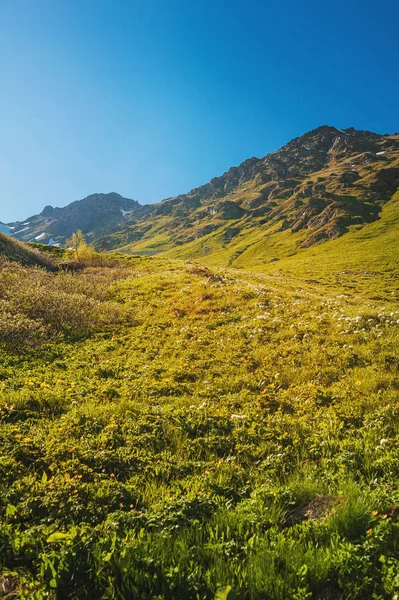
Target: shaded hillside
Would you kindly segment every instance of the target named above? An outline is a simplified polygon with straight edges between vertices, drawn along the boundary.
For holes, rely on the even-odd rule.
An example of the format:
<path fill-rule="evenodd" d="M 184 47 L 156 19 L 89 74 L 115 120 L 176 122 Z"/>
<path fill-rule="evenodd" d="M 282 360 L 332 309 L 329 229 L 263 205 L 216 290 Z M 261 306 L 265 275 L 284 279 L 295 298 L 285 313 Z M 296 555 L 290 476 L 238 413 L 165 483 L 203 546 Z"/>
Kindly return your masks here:
<path fill-rule="evenodd" d="M 8 236 L 0 233 L 0 262 L 2 258 L 9 260 L 18 262 L 25 266 L 43 266 L 48 268 L 51 264 L 51 260 L 37 250 L 29 247 L 24 244 L 12 239 Z"/>
<path fill-rule="evenodd" d="M 81 200 L 73 202 L 65 207 L 61 208 L 55 208 L 47 205 L 40 214 L 33 216 L 22 222 L 8 223 L 12 235 L 18 239 L 25 241 L 36 241 L 48 244 L 51 238 L 54 242 L 64 244 L 66 239 L 75 231 L 81 229 L 89 241 L 99 236 L 124 226 L 127 218 L 142 214 L 146 211 L 137 201 L 125 198 L 116 193 L 107 194 L 93 194 Z"/>
<path fill-rule="evenodd" d="M 97 247 L 108 250 L 119 248 L 129 252 L 148 253 L 164 252 L 189 243 L 192 251 L 185 253 L 186 258 L 209 255 L 225 250 L 231 265 L 241 250 L 242 242 L 255 234 L 264 239 L 272 239 L 276 233 L 287 231 L 291 234 L 286 253 L 296 252 L 299 248 L 311 246 L 325 240 L 339 237 L 353 226 L 362 226 L 378 219 L 381 208 L 393 195 L 399 187 L 399 134 L 383 135 L 352 129 L 340 130 L 334 127 L 324 126 L 291 141 L 285 146 L 261 159 L 252 158 L 187 194 L 168 199 L 151 207 L 151 212 L 137 222 L 99 240 Z"/>

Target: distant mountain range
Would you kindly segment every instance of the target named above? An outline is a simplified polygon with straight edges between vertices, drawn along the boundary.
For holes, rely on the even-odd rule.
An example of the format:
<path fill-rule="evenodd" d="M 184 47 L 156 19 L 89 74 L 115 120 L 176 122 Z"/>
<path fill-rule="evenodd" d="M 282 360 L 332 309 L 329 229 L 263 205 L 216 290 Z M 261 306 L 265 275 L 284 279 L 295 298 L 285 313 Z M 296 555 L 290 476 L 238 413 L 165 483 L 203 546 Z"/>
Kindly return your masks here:
<path fill-rule="evenodd" d="M 74 230 L 81 229 L 97 248 L 104 250 L 120 249 L 125 252 L 149 254 L 164 252 L 187 259 L 217 253 L 225 256 L 227 264 L 234 264 L 240 255 L 251 253 L 267 260 L 294 253 L 299 250 L 339 236 L 377 220 L 383 206 L 389 202 L 399 187 L 399 134 L 382 135 L 350 128 L 343 130 L 328 126 L 323 126 L 291 141 L 281 149 L 262 158 L 251 158 L 204 185 L 189 192 L 146 207 L 117 194 L 95 194 L 62 208 L 46 207 L 41 214 L 28 218 L 25 222 L 7 223 L 8 231 L 18 240 L 64 243 Z"/>
<path fill-rule="evenodd" d="M 32 216 L 23 221 L 19 221 L 6 224 L 0 224 L 0 232 L 10 235 L 21 241 L 34 241 L 42 243 L 57 243 L 63 245 L 73 232 L 79 229 L 86 235 L 88 242 L 122 227 L 128 215 L 143 216 L 147 211 L 146 207 L 142 207 L 137 201 L 125 198 L 115 192 L 106 194 L 93 194 L 79 201 L 75 201 L 63 208 L 55 208 L 47 205 L 40 214 Z"/>

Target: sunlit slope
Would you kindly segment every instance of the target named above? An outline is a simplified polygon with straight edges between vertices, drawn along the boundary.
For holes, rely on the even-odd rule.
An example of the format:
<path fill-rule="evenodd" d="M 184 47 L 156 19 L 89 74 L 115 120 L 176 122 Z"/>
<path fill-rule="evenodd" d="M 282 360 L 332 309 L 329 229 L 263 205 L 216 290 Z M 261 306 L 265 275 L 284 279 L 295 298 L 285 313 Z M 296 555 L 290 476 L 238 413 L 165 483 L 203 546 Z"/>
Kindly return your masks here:
<path fill-rule="evenodd" d="M 335 283 L 350 289 L 355 287 L 369 290 L 370 294 L 385 293 L 397 294 L 399 290 L 399 245 L 398 241 L 399 231 L 399 192 L 397 192 L 390 202 L 382 209 L 381 219 L 358 230 L 353 231 L 338 239 L 302 251 L 295 255 L 267 265 L 266 272 L 271 273 L 285 273 L 300 279 L 311 279 L 317 282 L 330 284 Z M 257 264 L 265 268 L 263 257 L 252 254 L 249 249 L 247 255 L 243 254 L 236 262 L 236 266 L 244 266 L 250 264 L 253 268 Z"/>
<path fill-rule="evenodd" d="M 210 262 L 231 265 L 244 253 L 253 263 L 255 258 L 282 258 L 306 248 L 343 236 L 357 226 L 365 226 L 377 220 L 382 208 L 399 188 L 399 135 L 382 135 L 350 129 L 342 131 L 333 127 L 324 126 L 293 140 L 279 150 L 260 159 L 252 158 L 206 184 L 185 194 L 154 204 L 142 218 L 98 240 L 95 246 L 106 251 L 120 249 L 125 253 L 150 254 L 173 251 L 171 255 L 186 258 L 208 257 Z"/>
<path fill-rule="evenodd" d="M 17 261 L 23 265 L 28 266 L 36 265 L 49 267 L 50 261 L 38 251 L 29 247 L 24 244 L 12 239 L 4 234 L 0 233 L 0 259 L 3 258 L 13 261 Z"/>
<path fill-rule="evenodd" d="M 198 259 L 205 262 L 222 266 L 247 267 L 253 268 L 260 267 L 275 270 L 287 270 L 294 273 L 305 270 L 315 274 L 320 271 L 353 268 L 383 271 L 396 269 L 399 257 L 398 241 L 399 223 L 399 193 L 396 193 L 381 211 L 379 220 L 364 226 L 354 226 L 351 231 L 338 239 L 332 240 L 307 248 L 299 247 L 305 235 L 304 230 L 293 233 L 289 230 L 279 231 L 272 227 L 265 231 L 257 227 L 248 228 L 227 245 L 223 243 L 223 235 L 228 227 L 223 232 L 219 232 L 170 251 L 168 255 L 184 259 Z"/>
<path fill-rule="evenodd" d="M 392 598 L 397 580 L 399 521 L 398 303 L 373 281 L 373 297 L 358 298 L 359 287 L 338 290 L 284 273 L 210 267 L 158 257 L 135 257 L 114 267 L 88 267 L 75 273 L 53 272 L 7 264 L 0 272 L 0 585 L 7 583 L 8 597 L 93 600 L 111 598 L 166 600 L 279 600 L 292 599 L 355 600 Z M 316 265 L 323 266 L 322 256 L 315 255 Z M 357 287 L 356 276 L 348 278 Z"/>

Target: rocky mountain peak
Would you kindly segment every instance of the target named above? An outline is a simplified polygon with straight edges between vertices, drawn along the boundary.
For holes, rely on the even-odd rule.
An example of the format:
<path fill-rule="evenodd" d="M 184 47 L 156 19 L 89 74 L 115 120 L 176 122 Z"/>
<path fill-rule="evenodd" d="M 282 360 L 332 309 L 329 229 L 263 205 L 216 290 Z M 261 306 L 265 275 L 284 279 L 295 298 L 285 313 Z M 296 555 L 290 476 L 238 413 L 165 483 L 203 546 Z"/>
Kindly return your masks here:
<path fill-rule="evenodd" d="M 50 205 L 47 205 L 42 211 L 40 214 L 41 216 L 46 217 L 51 217 L 54 212 L 55 209 Z"/>
<path fill-rule="evenodd" d="M 89 241 L 101 234 L 113 231 L 124 224 L 127 218 L 141 214 L 142 206 L 135 200 L 126 198 L 115 192 L 109 193 L 98 193 L 92 194 L 80 200 L 75 201 L 62 208 L 47 205 L 40 214 L 29 218 L 28 222 L 22 222 L 11 223 L 13 234 L 17 239 L 24 241 L 34 241 L 48 243 L 49 241 L 63 244 L 67 238 L 71 236 L 73 232 L 79 229 L 83 231 Z"/>

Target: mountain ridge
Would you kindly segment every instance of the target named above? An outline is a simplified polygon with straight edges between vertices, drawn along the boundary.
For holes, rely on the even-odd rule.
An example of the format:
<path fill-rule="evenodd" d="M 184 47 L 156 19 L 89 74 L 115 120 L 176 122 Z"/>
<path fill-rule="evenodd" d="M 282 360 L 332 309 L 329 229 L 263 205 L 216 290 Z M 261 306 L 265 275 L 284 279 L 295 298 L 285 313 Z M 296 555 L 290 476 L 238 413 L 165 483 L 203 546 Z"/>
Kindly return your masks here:
<path fill-rule="evenodd" d="M 141 214 L 143 208 L 136 200 L 128 199 L 114 192 L 92 194 L 81 200 L 75 201 L 61 208 L 46 205 L 39 215 L 34 215 L 23 221 L 17 221 L 6 224 L 15 238 L 25 242 L 30 241 L 50 242 L 64 244 L 74 231 L 81 229 L 90 242 L 100 235 L 111 231 L 121 225 L 125 216 L 132 213 Z"/>
<path fill-rule="evenodd" d="M 119 248 L 127 252 L 150 253 L 167 252 L 193 242 L 193 254 L 187 258 L 211 253 L 217 235 L 219 248 L 230 244 L 241 235 L 247 235 L 247 230 L 256 227 L 266 235 L 289 229 L 292 234 L 300 234 L 299 247 L 307 247 L 344 234 L 351 227 L 365 224 L 376 220 L 382 207 L 399 188 L 399 134 L 386 135 L 350 128 L 343 130 L 330 126 L 322 126 L 292 140 L 280 149 L 261 158 L 252 157 L 202 186 L 193 189 L 188 193 L 164 200 L 154 205 L 145 217 L 117 232 L 96 241 L 97 248 L 108 250 Z"/>
<path fill-rule="evenodd" d="M 288 230 L 290 237 L 289 249 L 295 251 L 344 235 L 352 228 L 366 225 L 378 219 L 381 209 L 399 188 L 399 134 L 380 134 L 352 128 L 342 129 L 327 125 L 323 125 L 291 140 L 279 149 L 260 158 L 252 157 L 189 192 L 147 206 L 114 193 L 94 194 L 61 208 L 45 207 L 40 213 L 23 222 L 10 223 L 16 238 L 25 241 L 50 241 L 63 244 L 75 229 L 81 229 L 89 241 L 94 243 L 97 249 L 109 251 L 119 249 L 128 253 L 151 254 L 162 252 L 180 253 L 181 247 L 193 249 L 185 257 L 190 258 L 228 250 L 228 264 L 234 264 L 236 254 L 242 255 L 243 241 L 257 232 L 260 237 L 275 239 L 278 234 Z"/>

